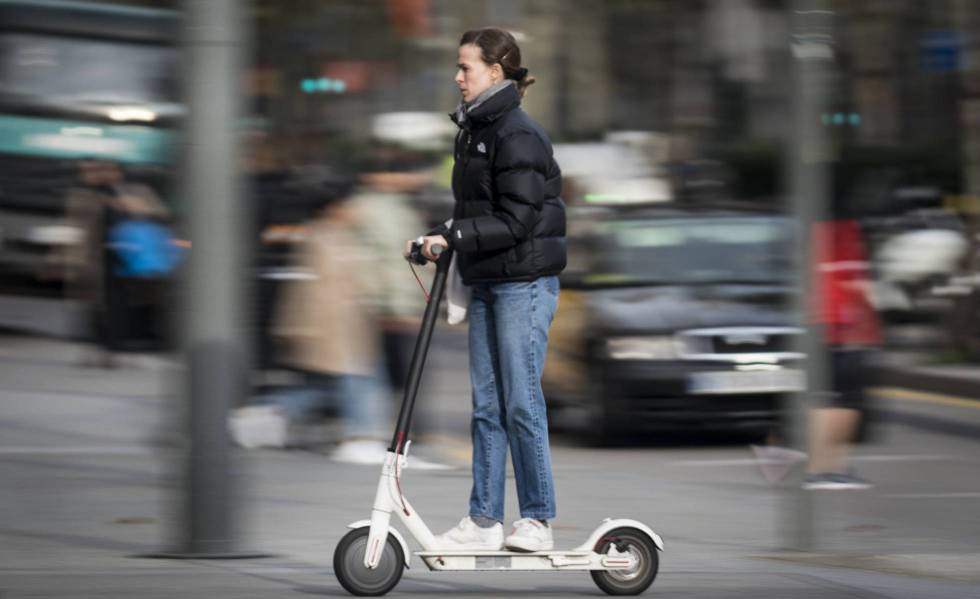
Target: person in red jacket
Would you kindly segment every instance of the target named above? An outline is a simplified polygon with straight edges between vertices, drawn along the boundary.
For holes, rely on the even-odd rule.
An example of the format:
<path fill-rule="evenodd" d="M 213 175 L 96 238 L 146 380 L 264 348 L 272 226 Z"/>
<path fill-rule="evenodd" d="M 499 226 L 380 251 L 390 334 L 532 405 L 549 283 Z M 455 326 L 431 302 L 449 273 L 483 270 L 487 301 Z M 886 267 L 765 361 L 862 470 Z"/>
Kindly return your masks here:
<path fill-rule="evenodd" d="M 803 484 L 805 489 L 861 489 L 871 487 L 870 483 L 856 476 L 848 469 L 848 458 L 851 444 L 857 439 L 862 423 L 868 412 L 868 399 L 864 389 L 870 352 L 881 342 L 877 315 L 869 299 L 869 266 L 863 246 L 859 224 L 853 220 L 841 219 L 818 223 L 813 230 L 814 286 L 816 301 L 812 307 L 814 321 L 822 326 L 827 350 L 827 381 L 830 391 L 824 395 L 826 404 L 814 410 L 810 417 L 808 471 Z"/>

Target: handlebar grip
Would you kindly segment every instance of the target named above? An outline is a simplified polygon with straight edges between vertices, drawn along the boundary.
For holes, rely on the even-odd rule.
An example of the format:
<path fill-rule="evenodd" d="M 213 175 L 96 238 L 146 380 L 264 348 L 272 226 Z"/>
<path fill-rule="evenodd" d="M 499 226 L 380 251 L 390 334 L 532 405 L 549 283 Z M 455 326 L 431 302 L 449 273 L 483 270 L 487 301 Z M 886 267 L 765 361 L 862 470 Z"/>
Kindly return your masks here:
<path fill-rule="evenodd" d="M 417 242 L 412 242 L 409 255 L 405 256 L 406 260 L 414 264 L 423 265 L 427 264 L 429 261 L 422 253 L 423 245 Z M 447 249 L 447 246 L 440 244 L 435 244 L 430 247 L 432 254 L 437 257 Z"/>

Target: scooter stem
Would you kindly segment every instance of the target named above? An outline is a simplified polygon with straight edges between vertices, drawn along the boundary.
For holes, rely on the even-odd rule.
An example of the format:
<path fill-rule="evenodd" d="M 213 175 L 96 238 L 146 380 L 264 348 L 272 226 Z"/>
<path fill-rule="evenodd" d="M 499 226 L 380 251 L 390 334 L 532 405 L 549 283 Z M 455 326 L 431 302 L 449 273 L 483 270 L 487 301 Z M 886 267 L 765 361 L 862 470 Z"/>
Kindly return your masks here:
<path fill-rule="evenodd" d="M 389 450 L 397 454 L 403 453 L 410 428 L 414 406 L 421 380 L 422 373 L 444 293 L 450 264 L 454 252 L 451 247 L 441 253 L 436 264 L 436 272 L 420 331 L 416 341 L 402 403 L 400 410 L 394 435 Z"/>

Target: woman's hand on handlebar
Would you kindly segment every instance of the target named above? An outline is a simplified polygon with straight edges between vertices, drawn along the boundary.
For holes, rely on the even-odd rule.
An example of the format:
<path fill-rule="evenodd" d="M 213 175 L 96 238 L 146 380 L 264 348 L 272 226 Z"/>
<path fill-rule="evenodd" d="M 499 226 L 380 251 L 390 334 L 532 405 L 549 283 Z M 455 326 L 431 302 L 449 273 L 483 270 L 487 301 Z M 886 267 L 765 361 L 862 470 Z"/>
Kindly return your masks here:
<path fill-rule="evenodd" d="M 433 252 L 433 247 L 440 246 L 443 251 L 448 247 L 448 243 L 443 236 L 436 235 L 434 236 L 424 236 L 419 239 L 422 241 L 422 254 L 427 260 L 434 261 L 438 260 L 438 255 Z M 410 256 L 413 244 L 420 240 L 409 240 L 405 242 L 404 255 L 407 259 Z"/>
<path fill-rule="evenodd" d="M 448 241 L 442 236 L 428 236 L 424 238 L 423 255 L 432 262 L 438 260 L 440 253 L 448 248 Z M 438 250 L 434 249 L 436 246 L 440 246 Z"/>

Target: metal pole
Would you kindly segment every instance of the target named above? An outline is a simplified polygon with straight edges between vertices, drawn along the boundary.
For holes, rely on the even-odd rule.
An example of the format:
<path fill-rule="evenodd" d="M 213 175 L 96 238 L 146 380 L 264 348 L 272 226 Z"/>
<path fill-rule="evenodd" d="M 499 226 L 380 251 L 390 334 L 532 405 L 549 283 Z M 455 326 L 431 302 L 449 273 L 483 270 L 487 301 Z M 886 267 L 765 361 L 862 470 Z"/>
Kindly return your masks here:
<path fill-rule="evenodd" d="M 963 160 L 961 177 L 963 194 L 969 199 L 966 207 L 971 244 L 975 249 L 980 239 L 980 215 L 977 211 L 977 199 L 980 195 L 980 43 L 975 32 L 980 31 L 980 8 L 974 0 L 957 0 L 954 4 L 955 23 L 960 40 L 961 67 L 959 108 L 962 131 L 961 145 Z M 969 253 L 970 266 L 974 271 L 979 267 L 976 249 Z"/>
<path fill-rule="evenodd" d="M 192 246 L 185 283 L 186 300 L 183 339 L 187 370 L 187 424 L 189 446 L 186 457 L 182 529 L 177 550 L 158 557 L 189 558 L 229 558 L 257 556 L 234 551 L 235 513 L 231 454 L 226 426 L 229 409 L 244 395 L 246 371 L 242 321 L 244 288 L 241 263 L 245 202 L 237 175 L 235 124 L 239 113 L 241 72 L 245 41 L 240 1 L 236 0 L 185 1 L 183 5 L 184 88 L 188 111 L 184 135 L 181 199 Z"/>
<path fill-rule="evenodd" d="M 815 395 L 826 389 L 826 361 L 822 327 L 811 318 L 812 300 L 822 298 L 813 271 L 813 250 L 811 243 L 815 223 L 825 218 L 829 189 L 827 168 L 831 158 L 831 150 L 821 117 L 826 110 L 834 53 L 832 21 L 835 17 L 828 0 L 792 0 L 790 18 L 791 42 L 794 82 L 792 89 L 792 117 L 788 153 L 789 210 L 796 223 L 795 270 L 797 274 L 797 286 L 792 308 L 797 325 L 805 332 L 798 343 L 799 350 L 805 354 L 806 388 L 792 398 L 789 430 L 792 444 L 802 452 L 809 452 L 808 420 L 810 411 L 816 403 Z M 814 544 L 814 513 L 813 496 L 800 488 L 805 468 L 805 461 L 788 480 L 791 486 L 782 493 L 781 544 L 783 548 L 801 551 L 810 550 Z"/>

